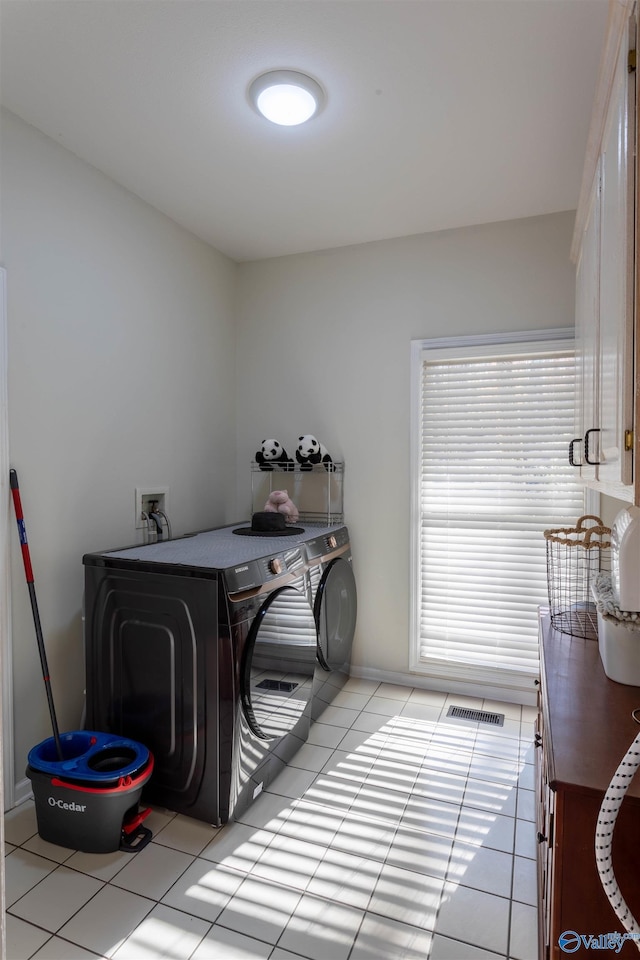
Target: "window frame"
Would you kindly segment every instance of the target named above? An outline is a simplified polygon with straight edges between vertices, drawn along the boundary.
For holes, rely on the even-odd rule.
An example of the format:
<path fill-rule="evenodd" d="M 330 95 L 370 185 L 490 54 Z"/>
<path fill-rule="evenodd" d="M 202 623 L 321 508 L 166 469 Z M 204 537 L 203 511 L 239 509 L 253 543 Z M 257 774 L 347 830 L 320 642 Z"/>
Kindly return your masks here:
<path fill-rule="evenodd" d="M 483 695 L 501 696 L 507 699 L 527 700 L 531 696 L 530 681 L 523 678 L 521 684 L 512 676 L 484 668 L 472 668 L 468 665 L 426 663 L 420 658 L 421 566 L 421 489 L 422 433 L 422 364 L 424 359 L 462 359 L 470 357 L 492 357 L 517 352 L 519 347 L 529 344 L 532 352 L 543 352 L 546 348 L 575 350 L 575 327 L 559 327 L 529 331 L 411 340 L 410 396 L 411 400 L 410 427 L 410 611 L 409 668 L 412 673 L 430 676 L 433 687 L 453 690 L 456 685 L 467 692 Z M 598 505 L 585 489 L 585 510 L 596 510 Z"/>

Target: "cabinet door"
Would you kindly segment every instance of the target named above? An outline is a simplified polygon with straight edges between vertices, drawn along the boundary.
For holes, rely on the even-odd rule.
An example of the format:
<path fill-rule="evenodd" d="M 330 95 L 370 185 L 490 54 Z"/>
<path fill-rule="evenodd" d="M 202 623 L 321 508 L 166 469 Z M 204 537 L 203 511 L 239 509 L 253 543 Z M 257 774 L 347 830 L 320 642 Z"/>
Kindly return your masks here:
<path fill-rule="evenodd" d="M 576 310 L 577 393 L 576 440 L 572 445 L 574 458 L 580 465 L 580 475 L 585 484 L 617 498 L 629 501 L 634 499 L 633 431 L 634 403 L 634 333 L 635 137 L 636 73 L 629 71 L 629 33 L 624 34 L 617 58 L 592 192 L 590 197 L 577 267 Z"/>
<path fill-rule="evenodd" d="M 634 115 L 635 74 L 628 74 L 628 44 L 622 44 L 617 66 L 601 156 L 600 244 L 599 347 L 599 456 L 598 479 L 606 483 L 632 484 L 632 449 L 625 449 L 625 433 L 633 428 L 633 241 L 633 183 L 634 123 L 629 121 Z"/>
<path fill-rule="evenodd" d="M 582 449 L 573 451 L 581 463 L 580 473 L 582 480 L 593 481 L 597 478 L 595 465 L 588 463 L 586 457 L 585 440 L 586 432 L 597 426 L 599 417 L 598 402 L 598 366 L 600 255 L 600 177 L 598 166 L 588 216 L 586 223 L 577 270 L 576 299 L 576 386 L 577 392 L 576 415 L 576 437 L 581 438 Z M 593 444 L 590 444 L 589 460 L 595 460 Z"/>

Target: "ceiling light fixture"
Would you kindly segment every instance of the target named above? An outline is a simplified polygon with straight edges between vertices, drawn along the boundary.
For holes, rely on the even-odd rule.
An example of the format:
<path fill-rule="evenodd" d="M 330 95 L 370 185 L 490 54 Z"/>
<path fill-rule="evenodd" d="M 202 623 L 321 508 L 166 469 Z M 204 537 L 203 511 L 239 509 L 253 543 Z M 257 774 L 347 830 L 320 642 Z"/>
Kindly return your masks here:
<path fill-rule="evenodd" d="M 324 92 L 320 84 L 305 74 L 290 70 L 277 70 L 262 74 L 251 83 L 248 93 L 250 101 L 257 111 L 268 120 L 279 125 L 292 126 L 304 123 L 318 113 L 324 102 Z"/>

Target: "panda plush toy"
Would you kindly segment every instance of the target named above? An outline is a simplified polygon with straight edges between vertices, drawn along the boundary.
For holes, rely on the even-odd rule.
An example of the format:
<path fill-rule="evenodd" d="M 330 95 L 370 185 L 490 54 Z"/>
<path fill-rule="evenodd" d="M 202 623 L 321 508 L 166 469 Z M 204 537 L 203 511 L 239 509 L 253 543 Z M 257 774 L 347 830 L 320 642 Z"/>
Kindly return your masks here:
<path fill-rule="evenodd" d="M 266 471 L 276 469 L 289 471 L 294 469 L 295 464 L 281 444 L 275 439 L 265 439 L 261 445 L 261 449 L 256 452 L 255 459 L 261 469 Z"/>
<path fill-rule="evenodd" d="M 301 470 L 311 470 L 314 464 L 324 464 L 326 471 L 334 471 L 332 459 L 325 446 L 312 435 L 303 435 L 298 438 L 298 445 L 296 451 L 296 458 L 299 464 Z"/>

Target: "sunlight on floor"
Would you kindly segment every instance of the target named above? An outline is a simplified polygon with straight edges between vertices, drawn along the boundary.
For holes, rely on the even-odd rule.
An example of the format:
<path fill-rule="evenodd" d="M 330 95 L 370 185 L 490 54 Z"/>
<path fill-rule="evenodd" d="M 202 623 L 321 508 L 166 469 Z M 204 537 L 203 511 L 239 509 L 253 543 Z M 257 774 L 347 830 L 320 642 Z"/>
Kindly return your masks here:
<path fill-rule="evenodd" d="M 114 960 L 217 960 L 235 957 L 276 959 L 294 955 L 309 960 L 434 960 L 481 956 L 487 960 L 529 960 L 537 954 L 532 723 L 513 719 L 503 731 L 445 717 L 445 695 L 438 697 L 382 685 L 374 697 L 358 693 L 351 707 L 347 688 L 340 706 L 328 707 L 302 749 L 238 820 L 219 828 L 157 810 L 153 842 L 132 860 L 117 854 L 102 860 L 45 845 L 24 828 L 25 841 L 18 836 L 18 813 L 15 818 L 16 840 L 27 846 L 8 849 L 7 864 L 19 853 L 28 872 L 31 862 L 43 871 L 11 895 L 8 916 L 13 934 L 32 944 L 10 960 L 79 956 L 81 947 Z M 79 893 L 75 917 L 69 913 L 49 931 L 32 926 L 37 890 L 45 888 L 36 878 L 84 870 L 103 879 L 84 897 Z M 96 923 L 99 901 L 114 911 L 113 932 L 104 916 Z M 61 850 L 59 863 L 45 859 Z"/>
<path fill-rule="evenodd" d="M 286 925 L 289 914 L 274 898 L 274 887 L 299 891 L 428 928 L 434 925 L 441 906 L 452 901 L 479 857 L 479 869 L 493 876 L 492 892 L 510 897 L 510 874 L 506 880 L 514 838 L 515 789 L 522 769 L 519 740 L 447 724 L 397 716 L 381 716 L 379 730 L 364 736 L 358 747 L 346 753 L 336 749 L 311 786 L 299 798 L 283 804 L 280 816 L 267 820 L 266 829 L 255 828 L 248 837 L 242 824 L 227 825 L 202 854 L 224 867 L 252 873 L 235 891 L 233 880 L 209 869 L 186 894 L 224 908 L 220 921 L 239 930 L 255 930 L 258 923 L 266 939 Z M 338 949 L 342 936 L 333 911 L 329 929 L 320 901 L 314 900 L 299 916 L 295 911 L 287 929 L 326 941 Z M 489 769 L 498 760 L 500 783 L 468 778 L 473 763 L 483 765 Z M 409 893 L 402 869 L 416 870 Z M 390 868 L 380 883 L 384 863 Z"/>

